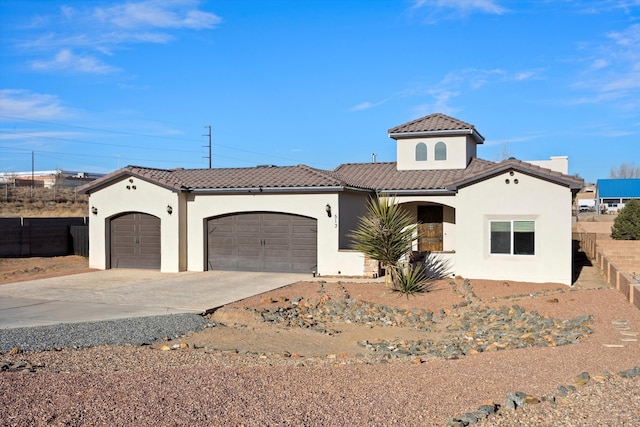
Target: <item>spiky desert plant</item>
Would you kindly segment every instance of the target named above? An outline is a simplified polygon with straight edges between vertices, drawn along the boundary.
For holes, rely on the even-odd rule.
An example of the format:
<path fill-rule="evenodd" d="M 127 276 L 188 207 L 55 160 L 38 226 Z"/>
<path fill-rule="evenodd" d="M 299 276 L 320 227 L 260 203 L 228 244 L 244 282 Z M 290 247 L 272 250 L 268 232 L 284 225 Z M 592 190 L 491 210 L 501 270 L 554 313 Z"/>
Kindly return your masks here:
<path fill-rule="evenodd" d="M 397 203 L 395 197 L 383 197 L 377 196 L 370 199 L 368 205 L 368 213 L 360 218 L 357 227 L 349 236 L 352 241 L 352 248 L 364 253 L 372 259 L 380 262 L 385 269 L 391 269 L 395 267 L 399 260 L 405 256 L 411 249 L 413 241 L 417 239 L 417 226 L 413 217 Z M 388 286 L 388 275 L 385 275 L 385 281 Z"/>
<path fill-rule="evenodd" d="M 391 268 L 392 284 L 391 290 L 408 296 L 413 294 L 426 292 L 429 286 L 432 281 L 429 277 L 426 270 L 422 264 L 410 264 L 405 267 L 399 266 L 397 265 Z"/>

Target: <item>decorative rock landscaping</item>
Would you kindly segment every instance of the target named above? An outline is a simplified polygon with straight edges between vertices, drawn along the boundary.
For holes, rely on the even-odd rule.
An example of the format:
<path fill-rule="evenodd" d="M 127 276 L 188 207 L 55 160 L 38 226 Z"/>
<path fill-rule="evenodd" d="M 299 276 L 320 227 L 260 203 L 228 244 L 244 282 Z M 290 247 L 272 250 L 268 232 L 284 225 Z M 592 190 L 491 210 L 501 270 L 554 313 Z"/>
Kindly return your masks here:
<path fill-rule="evenodd" d="M 575 377 L 574 383 L 570 385 L 562 385 L 557 388 L 557 394 L 544 396 L 539 398 L 519 391 L 507 393 L 505 403 L 502 405 L 497 404 L 485 405 L 480 406 L 476 411 L 468 412 L 458 417 L 447 420 L 445 427 L 463 427 L 473 424 L 480 423 L 493 414 L 504 415 L 506 411 L 514 411 L 522 407 L 529 405 L 536 405 L 545 402 L 554 405 L 567 405 L 572 403 L 570 396 L 577 392 L 578 388 L 584 386 L 591 381 L 601 383 L 609 380 L 615 375 L 608 372 L 591 377 L 586 371 Z M 640 367 L 636 367 L 616 373 L 618 377 L 628 380 L 632 380 L 640 378 Z"/>
<path fill-rule="evenodd" d="M 356 344 L 384 359 L 404 357 L 414 358 L 427 355 L 432 355 L 448 359 L 485 352 L 528 347 L 550 347 L 578 343 L 593 332 L 588 325 L 593 323 L 592 316 L 580 316 L 570 319 L 545 318 L 535 311 L 528 312 L 518 305 L 495 307 L 481 305 L 472 301 L 477 299 L 473 298 L 435 313 L 422 309 L 407 310 L 348 298 L 334 300 L 325 295 L 318 300 L 297 298 L 290 301 L 288 307 L 275 307 L 251 311 L 259 321 L 272 323 L 285 328 L 305 328 L 329 335 L 340 333 L 330 325 L 342 323 L 354 323 L 370 326 L 408 328 L 425 332 L 425 339 L 389 341 L 379 340 L 365 340 Z"/>

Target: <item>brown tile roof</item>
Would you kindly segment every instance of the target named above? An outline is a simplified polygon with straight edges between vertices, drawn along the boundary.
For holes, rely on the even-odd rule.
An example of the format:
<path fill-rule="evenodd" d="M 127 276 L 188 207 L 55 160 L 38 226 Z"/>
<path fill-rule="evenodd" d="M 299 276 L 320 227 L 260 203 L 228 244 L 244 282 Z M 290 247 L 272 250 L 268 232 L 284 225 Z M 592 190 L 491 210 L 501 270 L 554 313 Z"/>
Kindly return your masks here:
<path fill-rule="evenodd" d="M 400 137 L 404 134 L 414 134 L 418 133 L 423 134 L 470 134 L 474 136 L 477 143 L 483 143 L 484 137 L 476 130 L 474 125 L 464 122 L 441 113 L 436 113 L 426 116 L 392 128 L 388 130 L 389 135 L 396 138 Z"/>
<path fill-rule="evenodd" d="M 565 185 L 574 190 L 581 188 L 584 180 L 514 159 L 496 163 L 474 157 L 466 169 L 418 171 L 414 170 L 398 171 L 395 162 L 383 163 L 375 163 L 343 164 L 337 168 L 336 172 L 357 182 L 366 182 L 378 191 L 385 192 L 401 192 L 412 191 L 421 192 L 449 190 L 454 191 L 460 188 L 499 174 L 509 170 L 516 170 L 543 179 Z"/>
<path fill-rule="evenodd" d="M 334 171 L 319 170 L 304 165 L 277 167 L 279 166 L 241 168 L 197 169 L 159 169 L 134 166 L 129 166 L 104 176 L 78 189 L 82 192 L 91 192 L 122 176 L 132 176 L 152 182 L 176 192 L 189 191 L 248 189 L 314 188 L 318 189 L 330 187 L 354 187 L 368 189 L 373 189 L 369 186 L 362 185 L 342 176 Z"/>
<path fill-rule="evenodd" d="M 98 189 L 108 185 L 114 180 L 128 176 L 133 176 L 148 181 L 177 192 L 186 190 L 189 186 L 175 177 L 172 170 L 142 167 L 138 166 L 128 166 L 103 176 L 87 184 L 80 186 L 77 191 L 82 193 L 86 192 L 90 193 Z"/>
<path fill-rule="evenodd" d="M 494 163 L 485 160 L 474 158 L 466 169 L 438 170 L 412 170 L 398 171 L 396 162 L 378 163 L 359 163 L 343 164 L 337 168 L 336 172 L 357 182 L 365 182 L 379 191 L 408 190 L 444 190 L 448 184 L 457 182 L 485 171 L 492 167 Z"/>
<path fill-rule="evenodd" d="M 346 179 L 335 172 L 317 169 L 304 165 L 278 167 L 280 166 L 245 168 L 204 169 L 176 170 L 172 173 L 178 178 L 188 183 L 192 189 L 222 189 L 245 188 L 308 188 L 331 187 L 347 187 L 356 185 L 350 180 Z"/>
<path fill-rule="evenodd" d="M 128 166 L 82 186 L 77 191 L 90 193 L 107 185 L 115 179 L 128 176 L 138 177 L 176 192 L 189 191 L 230 191 L 242 189 L 271 190 L 294 189 L 301 191 L 308 190 L 320 190 L 328 188 L 351 188 L 384 192 L 430 192 L 455 191 L 460 188 L 502 173 L 509 170 L 515 170 L 578 190 L 583 186 L 583 179 L 570 176 L 514 159 L 496 163 L 474 157 L 466 169 L 419 171 L 398 171 L 396 162 L 372 163 L 350 163 L 341 165 L 334 171 L 316 169 L 303 165 L 279 167 L 230 168 L 216 169 L 160 169 Z"/>

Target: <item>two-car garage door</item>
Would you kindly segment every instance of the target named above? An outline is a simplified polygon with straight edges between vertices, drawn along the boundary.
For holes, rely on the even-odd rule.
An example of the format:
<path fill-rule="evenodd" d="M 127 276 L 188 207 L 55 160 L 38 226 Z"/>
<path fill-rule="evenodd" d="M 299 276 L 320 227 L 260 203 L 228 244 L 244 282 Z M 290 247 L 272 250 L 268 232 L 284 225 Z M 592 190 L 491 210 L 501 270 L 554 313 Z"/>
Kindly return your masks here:
<path fill-rule="evenodd" d="M 208 269 L 243 271 L 292 272 L 311 273 L 317 266 L 317 225 L 315 219 L 296 215 L 266 212 L 252 212 L 216 217 L 208 220 L 207 229 L 208 255 Z"/>

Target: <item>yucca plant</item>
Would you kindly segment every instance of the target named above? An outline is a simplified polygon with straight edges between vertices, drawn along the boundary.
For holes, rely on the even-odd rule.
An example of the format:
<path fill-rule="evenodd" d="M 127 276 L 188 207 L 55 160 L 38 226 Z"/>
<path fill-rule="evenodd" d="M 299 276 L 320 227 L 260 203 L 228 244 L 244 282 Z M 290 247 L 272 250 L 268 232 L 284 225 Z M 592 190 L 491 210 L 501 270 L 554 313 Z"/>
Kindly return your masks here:
<path fill-rule="evenodd" d="M 383 197 L 377 196 L 369 200 L 367 215 L 360 218 L 356 228 L 349 236 L 352 240 L 352 248 L 359 251 L 380 262 L 385 270 L 392 270 L 397 264 L 411 249 L 413 243 L 417 238 L 417 226 L 413 217 L 397 203 L 395 197 Z M 385 277 L 385 282 L 388 287 L 388 273 Z"/>
<path fill-rule="evenodd" d="M 410 264 L 405 267 L 400 266 L 396 266 L 391 269 L 392 283 L 392 291 L 401 293 L 407 296 L 428 291 L 429 286 L 433 279 L 431 278 L 423 264 Z"/>

